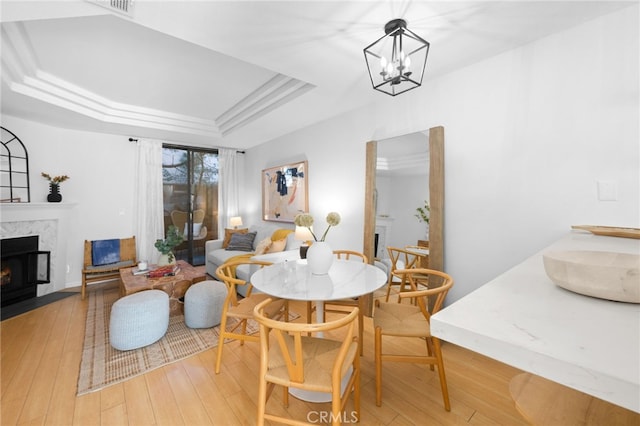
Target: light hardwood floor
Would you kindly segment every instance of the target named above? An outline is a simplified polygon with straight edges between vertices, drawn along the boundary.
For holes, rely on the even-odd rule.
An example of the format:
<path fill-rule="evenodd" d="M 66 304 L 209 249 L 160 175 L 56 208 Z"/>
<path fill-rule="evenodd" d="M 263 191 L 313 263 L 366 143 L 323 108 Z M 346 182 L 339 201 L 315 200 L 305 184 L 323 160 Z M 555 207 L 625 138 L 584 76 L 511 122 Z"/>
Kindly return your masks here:
<path fill-rule="evenodd" d="M 215 350 L 211 349 L 186 359 L 90 394 L 76 398 L 76 388 L 82 349 L 87 305 L 78 294 L 1 323 L 1 424 L 94 425 L 254 425 L 256 417 L 258 346 L 250 343 L 240 346 L 237 341 L 226 345 L 221 374 L 214 374 Z M 491 424 L 518 425 L 526 423 L 516 410 L 509 392 L 509 381 L 521 371 L 446 342 L 443 347 L 452 411 L 444 411 L 437 374 L 425 366 L 405 364 L 386 364 L 383 368 L 383 403 L 381 407 L 375 406 L 375 387 L 372 323 L 368 317 L 365 321 L 365 353 L 362 359 L 362 425 Z M 268 409 L 289 413 L 292 417 L 305 419 L 309 413 L 328 410 L 328 404 L 311 404 L 291 398 L 288 410 L 282 406 L 281 392 L 276 389 L 268 405 Z M 424 350 L 424 343 L 396 343 L 405 346 L 415 346 L 415 350 Z M 292 310 L 304 313 L 305 305 L 293 303 Z"/>

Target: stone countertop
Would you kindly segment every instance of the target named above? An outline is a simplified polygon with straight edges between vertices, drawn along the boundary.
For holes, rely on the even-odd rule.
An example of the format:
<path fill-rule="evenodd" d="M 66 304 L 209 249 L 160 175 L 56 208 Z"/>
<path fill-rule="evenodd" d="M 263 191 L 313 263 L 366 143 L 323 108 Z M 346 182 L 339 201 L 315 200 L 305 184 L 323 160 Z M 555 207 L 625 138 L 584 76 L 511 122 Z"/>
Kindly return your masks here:
<path fill-rule="evenodd" d="M 550 250 L 593 250 L 640 254 L 640 240 L 634 239 L 598 236 L 582 231 L 572 231 L 563 238 L 434 315 L 431 323 L 432 333 L 441 339 L 467 348 L 505 363 L 634 411 L 640 413 L 640 304 L 614 302 L 577 294 L 556 286 L 545 273 L 542 254 Z"/>

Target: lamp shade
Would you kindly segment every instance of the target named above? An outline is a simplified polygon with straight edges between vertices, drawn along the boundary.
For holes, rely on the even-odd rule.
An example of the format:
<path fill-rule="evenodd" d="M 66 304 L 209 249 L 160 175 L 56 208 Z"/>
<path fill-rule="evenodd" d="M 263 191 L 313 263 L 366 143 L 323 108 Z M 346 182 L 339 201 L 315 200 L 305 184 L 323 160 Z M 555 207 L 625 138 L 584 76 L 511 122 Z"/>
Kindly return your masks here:
<path fill-rule="evenodd" d="M 394 19 L 385 25 L 385 35 L 364 49 L 365 58 L 370 78 L 374 89 L 394 96 L 420 86 L 422 82 L 430 44 L 426 41 L 408 29 L 406 21 L 402 19 Z"/>
<path fill-rule="evenodd" d="M 230 224 L 230 226 L 236 227 L 236 228 L 243 225 L 242 218 L 239 216 L 235 216 L 237 217 L 231 217 L 229 222 Z"/>
<path fill-rule="evenodd" d="M 295 239 L 298 240 L 305 241 L 309 241 L 314 240 L 314 238 L 309 228 L 302 226 L 296 226 L 295 231 Z"/>

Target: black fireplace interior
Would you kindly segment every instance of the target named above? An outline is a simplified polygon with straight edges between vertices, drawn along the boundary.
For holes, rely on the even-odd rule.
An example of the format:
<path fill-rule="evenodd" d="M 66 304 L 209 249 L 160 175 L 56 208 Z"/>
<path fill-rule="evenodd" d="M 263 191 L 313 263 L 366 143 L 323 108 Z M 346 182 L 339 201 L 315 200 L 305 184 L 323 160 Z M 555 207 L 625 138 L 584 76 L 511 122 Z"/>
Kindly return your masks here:
<path fill-rule="evenodd" d="M 0 240 L 1 266 L 1 279 L 0 283 L 1 293 L 1 303 L 2 307 L 37 296 L 37 284 L 50 283 L 50 252 L 38 250 L 39 236 L 28 236 L 26 237 L 8 238 Z"/>

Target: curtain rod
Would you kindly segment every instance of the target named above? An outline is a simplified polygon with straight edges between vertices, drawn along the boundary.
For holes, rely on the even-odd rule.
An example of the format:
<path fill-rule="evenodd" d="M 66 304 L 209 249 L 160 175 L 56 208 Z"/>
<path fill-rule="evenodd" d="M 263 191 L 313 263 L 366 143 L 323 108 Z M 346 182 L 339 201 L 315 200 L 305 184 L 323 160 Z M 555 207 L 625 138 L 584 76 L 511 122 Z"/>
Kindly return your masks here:
<path fill-rule="evenodd" d="M 129 137 L 128 140 L 130 142 L 138 142 L 138 139 L 133 138 Z M 243 154 L 245 154 L 245 151 L 243 150 L 237 150 L 236 153 Z"/>

